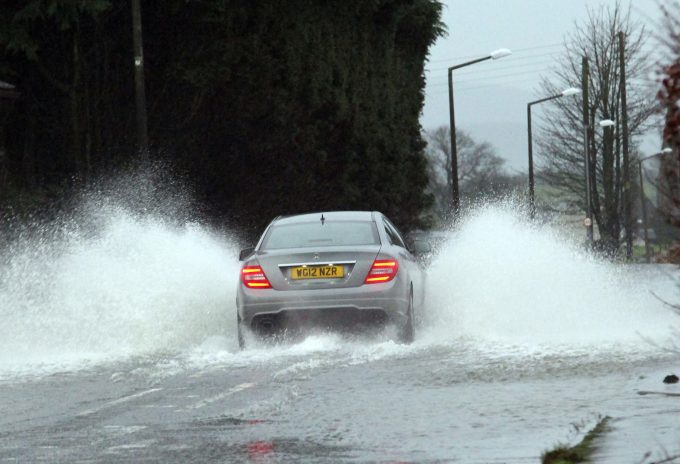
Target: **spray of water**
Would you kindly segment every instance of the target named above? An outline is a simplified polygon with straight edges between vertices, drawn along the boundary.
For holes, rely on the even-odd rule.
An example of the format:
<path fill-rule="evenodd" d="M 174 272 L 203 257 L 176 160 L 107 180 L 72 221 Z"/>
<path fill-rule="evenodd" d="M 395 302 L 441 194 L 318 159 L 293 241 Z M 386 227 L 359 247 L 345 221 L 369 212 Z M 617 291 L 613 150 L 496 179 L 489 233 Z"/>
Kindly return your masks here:
<path fill-rule="evenodd" d="M 512 205 L 480 207 L 468 214 L 431 265 L 427 279 L 427 310 L 415 346 L 405 347 L 386 340 L 340 340 L 336 335 L 315 335 L 295 346 L 257 347 L 239 354 L 235 338 L 235 288 L 238 272 L 237 247 L 226 235 L 199 224 L 194 206 L 181 186 L 167 182 L 163 174 L 143 171 L 103 182 L 77 199 L 67 214 L 58 215 L 58 220 L 22 229 L 0 252 L 0 373 L 27 370 L 80 367 L 97 362 L 161 353 L 166 360 L 181 354 L 182 362 L 235 364 L 315 354 L 342 358 L 342 362 L 360 362 L 443 346 L 493 346 L 505 351 L 515 346 L 548 346 L 558 353 L 575 347 L 600 349 L 605 345 L 649 346 L 643 336 L 660 342 L 678 321 L 649 292 L 650 287 L 674 300 L 676 287 L 667 276 L 649 276 L 635 269 L 595 260 L 554 229 L 523 223 Z"/>
<path fill-rule="evenodd" d="M 662 272 L 650 273 L 629 265 L 619 265 L 596 259 L 582 249 L 582 238 L 572 237 L 548 225 L 528 224 L 512 204 L 483 206 L 469 214 L 432 264 L 428 277 L 428 313 L 425 337 L 431 341 L 439 342 L 463 337 L 484 342 L 530 346 L 575 347 L 597 347 L 626 344 L 639 348 L 650 347 L 649 339 L 661 344 L 666 343 L 672 327 L 680 322 L 650 293 L 652 289 L 674 299 L 677 289 L 672 278 Z"/>
<path fill-rule="evenodd" d="M 191 204 L 178 188 L 167 185 L 162 172 L 146 172 L 120 177 L 82 195 L 70 212 L 53 221 L 23 228 L 2 251 L 0 271 L 0 370 L 42 365 L 68 366 L 161 351 L 175 352 L 200 343 L 209 336 L 232 336 L 234 329 L 233 307 L 237 261 L 233 245 L 228 238 L 199 225 L 191 216 Z"/>

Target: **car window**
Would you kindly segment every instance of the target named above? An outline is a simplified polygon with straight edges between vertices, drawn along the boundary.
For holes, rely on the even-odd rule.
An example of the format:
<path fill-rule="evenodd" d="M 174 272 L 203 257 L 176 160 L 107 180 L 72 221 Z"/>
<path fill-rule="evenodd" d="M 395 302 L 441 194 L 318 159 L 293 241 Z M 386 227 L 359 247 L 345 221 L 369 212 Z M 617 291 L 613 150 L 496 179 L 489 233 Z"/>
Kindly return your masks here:
<path fill-rule="evenodd" d="M 403 240 L 400 236 L 395 227 L 386 219 L 384 219 L 384 223 L 387 234 L 391 244 L 399 246 L 403 248 L 407 248 L 406 247 Z"/>
<path fill-rule="evenodd" d="M 299 248 L 329 246 L 376 245 L 380 244 L 379 236 L 375 224 L 371 221 L 327 221 L 322 225 L 320 221 L 313 222 L 278 225 L 271 226 L 260 249 L 266 250 L 290 248 Z"/>

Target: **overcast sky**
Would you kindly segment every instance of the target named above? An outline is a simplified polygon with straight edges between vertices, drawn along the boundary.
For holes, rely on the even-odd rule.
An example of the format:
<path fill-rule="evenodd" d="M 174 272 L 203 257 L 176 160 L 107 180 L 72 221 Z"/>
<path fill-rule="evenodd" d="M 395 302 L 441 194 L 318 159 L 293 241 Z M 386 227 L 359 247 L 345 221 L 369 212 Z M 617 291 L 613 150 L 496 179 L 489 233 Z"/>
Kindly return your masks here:
<path fill-rule="evenodd" d="M 444 0 L 443 20 L 448 28 L 448 36 L 440 39 L 431 49 L 426 75 L 426 99 L 421 121 L 423 128 L 428 129 L 449 123 L 448 108 L 447 67 L 478 57 L 486 56 L 495 49 L 510 48 L 514 55 L 499 60 L 480 63 L 454 72 L 456 126 L 471 133 L 479 141 L 489 141 L 496 147 L 498 154 L 506 158 L 509 167 L 526 172 L 527 137 L 526 132 L 526 102 L 540 98 L 538 84 L 540 76 L 547 75 L 562 52 L 565 37 L 573 31 L 575 22 L 583 22 L 587 17 L 588 8 L 598 8 L 603 5 L 614 5 L 617 0 Z M 632 15 L 647 24 L 651 31 L 657 28 L 660 15 L 659 0 L 631 0 Z M 653 136 L 645 138 L 643 149 L 655 150 L 661 142 Z M 647 47 L 651 55 L 656 45 L 656 41 L 651 37 Z M 535 124 L 539 123 L 541 115 L 539 109 L 534 106 Z M 627 8 L 630 2 L 624 1 L 623 6 Z"/>

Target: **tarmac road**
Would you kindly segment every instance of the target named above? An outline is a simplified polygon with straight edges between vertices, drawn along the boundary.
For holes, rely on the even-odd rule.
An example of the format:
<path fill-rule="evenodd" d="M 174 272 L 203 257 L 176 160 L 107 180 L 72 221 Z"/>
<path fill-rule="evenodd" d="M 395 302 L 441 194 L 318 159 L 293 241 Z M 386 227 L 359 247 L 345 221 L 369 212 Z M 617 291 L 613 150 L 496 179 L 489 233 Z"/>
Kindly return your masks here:
<path fill-rule="evenodd" d="M 529 353 L 488 347 L 466 342 L 444 345 L 417 344 L 407 347 L 388 341 L 345 341 L 334 335 L 319 335 L 292 346 L 262 348 L 240 353 L 225 351 L 143 357 L 84 370 L 5 380 L 0 387 L 0 462 L 444 462 L 538 462 L 540 453 L 560 442 L 575 441 L 600 414 L 622 418 L 668 409 L 668 398 L 635 395 L 641 376 L 664 369 L 670 363 L 668 356 L 607 351 L 595 354 L 584 351 Z M 629 451 L 632 461 L 655 443 L 642 443 Z"/>

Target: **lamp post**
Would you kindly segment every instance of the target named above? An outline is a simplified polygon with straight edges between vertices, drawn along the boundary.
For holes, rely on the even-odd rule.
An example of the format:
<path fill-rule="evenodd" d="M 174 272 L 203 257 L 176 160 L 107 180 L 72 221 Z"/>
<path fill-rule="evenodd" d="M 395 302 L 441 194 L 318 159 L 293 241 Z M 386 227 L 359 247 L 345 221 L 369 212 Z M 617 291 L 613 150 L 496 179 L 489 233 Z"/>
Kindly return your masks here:
<path fill-rule="evenodd" d="M 499 49 L 492 52 L 487 56 L 476 59 L 456 65 L 452 66 L 448 68 L 448 83 L 449 101 L 450 123 L 451 166 L 452 188 L 452 210 L 455 218 L 458 214 L 460 205 L 459 191 L 458 168 L 457 151 L 455 122 L 454 107 L 453 86 L 452 71 L 484 61 L 501 59 L 512 54 L 511 50 L 505 49 Z"/>
<path fill-rule="evenodd" d="M 586 191 L 586 215 L 585 224 L 587 231 L 587 240 L 592 248 L 594 241 L 593 221 L 592 202 L 592 191 L 591 166 L 590 137 L 591 127 L 587 124 L 584 129 L 585 135 L 585 163 Z M 609 118 L 604 120 L 600 121 L 598 125 L 603 128 L 608 128 L 614 126 L 615 122 Z"/>
<path fill-rule="evenodd" d="M 645 247 L 645 254 L 646 262 L 650 264 L 651 260 L 649 247 L 648 232 L 647 215 L 644 191 L 643 182 L 642 163 L 646 160 L 672 153 L 672 148 L 664 148 L 661 152 L 642 158 L 638 161 L 639 175 L 640 187 L 639 185 L 641 209 L 643 217 L 643 228 Z"/>
<path fill-rule="evenodd" d="M 582 90 L 575 88 L 567 88 L 560 93 L 552 96 L 533 101 L 527 104 L 527 117 L 528 139 L 528 155 L 529 177 L 530 216 L 533 220 L 535 214 L 534 176 L 533 155 L 532 128 L 531 106 L 560 98 L 580 94 Z"/>

